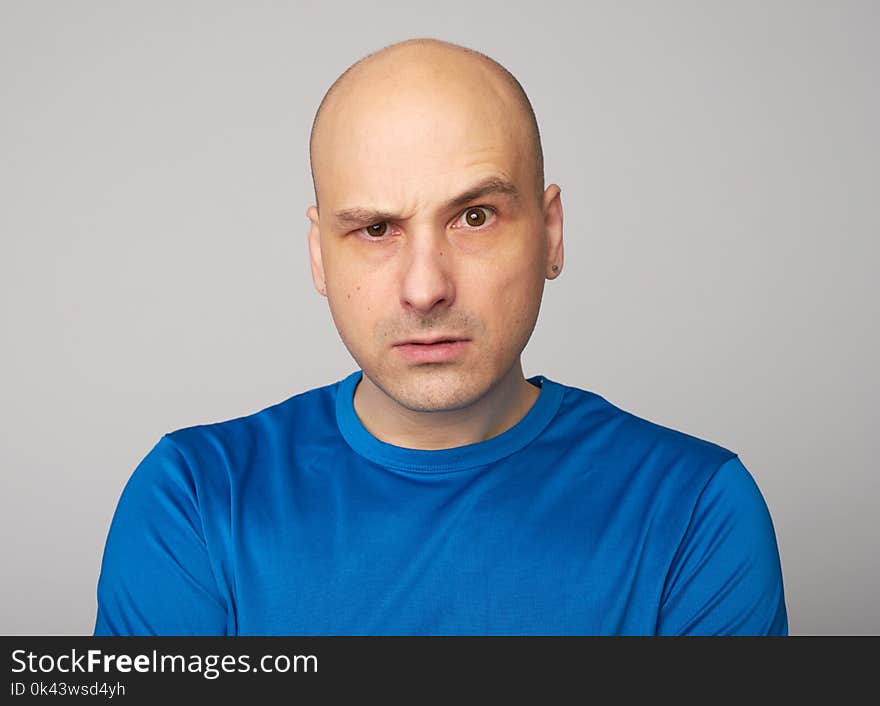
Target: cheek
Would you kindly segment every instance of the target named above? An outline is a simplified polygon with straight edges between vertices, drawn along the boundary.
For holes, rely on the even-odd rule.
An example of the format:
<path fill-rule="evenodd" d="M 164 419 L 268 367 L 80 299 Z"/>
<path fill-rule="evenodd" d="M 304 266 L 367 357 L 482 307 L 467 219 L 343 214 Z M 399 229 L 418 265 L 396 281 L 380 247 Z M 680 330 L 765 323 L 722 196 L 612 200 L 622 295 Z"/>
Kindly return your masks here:
<path fill-rule="evenodd" d="M 347 280 L 337 279 L 331 287 L 328 283 L 328 302 L 335 325 L 348 346 L 364 347 L 372 338 L 376 324 L 382 313 L 377 303 L 383 300 L 382 296 L 378 293 L 365 280 Z"/>
<path fill-rule="evenodd" d="M 512 329 L 518 329 L 533 325 L 543 291 L 544 279 L 540 253 L 526 249 L 522 249 L 505 258 L 498 258 L 493 266 L 488 283 L 484 275 L 481 297 L 493 313 L 492 319 L 502 323 L 505 328 L 498 332 L 505 337 L 510 336 Z"/>
<path fill-rule="evenodd" d="M 534 327 L 541 299 L 543 279 L 535 279 L 534 273 L 531 269 L 521 273 L 519 277 L 510 281 L 509 285 L 505 290 L 505 295 L 498 298 L 499 320 L 504 323 L 505 329 L 502 334 L 514 340 L 518 340 L 522 335 L 526 335 Z M 515 336 L 516 332 L 520 332 L 521 336 Z"/>

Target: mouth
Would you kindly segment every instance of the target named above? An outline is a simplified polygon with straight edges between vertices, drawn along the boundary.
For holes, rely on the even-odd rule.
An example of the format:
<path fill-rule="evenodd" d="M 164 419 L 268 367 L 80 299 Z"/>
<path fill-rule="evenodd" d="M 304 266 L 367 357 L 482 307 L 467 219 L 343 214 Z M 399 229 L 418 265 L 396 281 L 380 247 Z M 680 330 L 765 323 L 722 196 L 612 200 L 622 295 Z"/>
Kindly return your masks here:
<path fill-rule="evenodd" d="M 452 362 L 463 355 L 470 343 L 469 339 L 442 337 L 437 337 L 430 339 L 416 339 L 395 345 L 394 349 L 406 360 L 413 363 L 439 363 Z"/>
<path fill-rule="evenodd" d="M 468 339 L 449 337 L 438 337 L 440 338 L 426 339 L 414 339 L 397 345 L 434 345 L 444 343 L 454 343 Z"/>

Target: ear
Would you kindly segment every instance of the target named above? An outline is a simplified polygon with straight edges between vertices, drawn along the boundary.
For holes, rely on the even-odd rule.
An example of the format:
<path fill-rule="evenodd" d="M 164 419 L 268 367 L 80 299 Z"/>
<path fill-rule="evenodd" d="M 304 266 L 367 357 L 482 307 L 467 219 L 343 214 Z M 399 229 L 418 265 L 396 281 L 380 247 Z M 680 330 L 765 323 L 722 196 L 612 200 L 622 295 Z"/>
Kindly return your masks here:
<path fill-rule="evenodd" d="M 308 235 L 308 246 L 309 250 L 311 271 L 314 285 L 318 292 L 323 296 L 327 297 L 326 284 L 322 259 L 318 211 L 315 206 L 311 206 L 307 209 L 306 214 L 311 223 Z"/>
<path fill-rule="evenodd" d="M 547 258 L 545 271 L 547 279 L 554 279 L 560 275 L 563 267 L 564 256 L 563 241 L 563 212 L 561 200 L 561 188 L 555 184 L 551 184 L 546 190 L 543 198 L 544 224 L 547 241 Z M 557 269 L 553 270 L 554 264 Z"/>

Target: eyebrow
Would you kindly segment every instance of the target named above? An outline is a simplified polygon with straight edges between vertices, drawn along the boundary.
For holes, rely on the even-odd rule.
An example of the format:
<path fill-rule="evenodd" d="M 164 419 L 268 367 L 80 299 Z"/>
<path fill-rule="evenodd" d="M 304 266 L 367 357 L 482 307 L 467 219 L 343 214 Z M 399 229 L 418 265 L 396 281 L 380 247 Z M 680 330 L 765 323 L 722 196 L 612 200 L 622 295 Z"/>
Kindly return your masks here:
<path fill-rule="evenodd" d="M 465 191 L 449 200 L 443 206 L 443 210 L 451 210 L 458 207 L 462 207 L 470 202 L 491 194 L 500 194 L 513 201 L 518 201 L 520 196 L 519 191 L 515 185 L 507 179 L 499 176 L 489 176 L 476 183 Z M 352 207 L 339 210 L 334 213 L 334 217 L 337 223 L 343 226 L 350 227 L 401 220 L 401 216 L 392 212 L 372 209 L 363 207 Z"/>

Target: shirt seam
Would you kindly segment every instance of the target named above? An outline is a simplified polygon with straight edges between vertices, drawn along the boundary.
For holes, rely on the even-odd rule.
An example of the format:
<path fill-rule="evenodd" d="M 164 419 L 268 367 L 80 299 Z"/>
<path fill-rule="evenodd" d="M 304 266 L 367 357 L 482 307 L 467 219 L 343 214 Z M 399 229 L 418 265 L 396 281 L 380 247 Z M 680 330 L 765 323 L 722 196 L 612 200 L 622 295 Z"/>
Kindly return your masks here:
<path fill-rule="evenodd" d="M 663 585 L 661 589 L 658 613 L 654 631 L 656 635 L 660 624 L 661 615 L 668 596 L 664 599 L 670 579 L 669 573 L 682 548 L 684 542 L 694 522 L 697 509 L 708 487 L 714 479 L 727 464 L 733 460 L 738 458 L 738 454 L 731 451 L 732 455 L 722 461 L 718 466 L 707 478 L 700 490 L 690 510 L 688 520 L 665 569 Z"/>
<path fill-rule="evenodd" d="M 203 509 L 196 484 L 196 475 L 193 468 L 182 451 L 173 439 L 170 434 L 165 434 L 163 438 L 167 439 L 171 446 L 180 458 L 187 470 L 193 482 L 195 491 L 196 506 L 203 540 L 205 545 L 205 549 L 209 559 L 208 563 L 214 585 L 215 595 L 220 599 L 225 611 L 227 615 L 227 627 L 228 622 L 230 607 L 224 597 L 224 593 L 220 587 L 214 566 L 212 552 L 208 544 L 208 535 L 206 529 Z"/>

